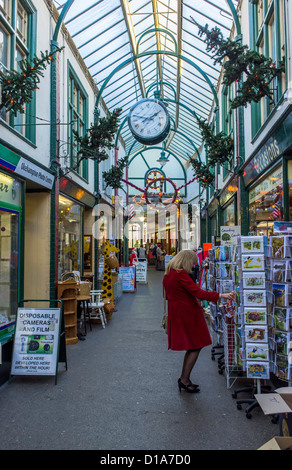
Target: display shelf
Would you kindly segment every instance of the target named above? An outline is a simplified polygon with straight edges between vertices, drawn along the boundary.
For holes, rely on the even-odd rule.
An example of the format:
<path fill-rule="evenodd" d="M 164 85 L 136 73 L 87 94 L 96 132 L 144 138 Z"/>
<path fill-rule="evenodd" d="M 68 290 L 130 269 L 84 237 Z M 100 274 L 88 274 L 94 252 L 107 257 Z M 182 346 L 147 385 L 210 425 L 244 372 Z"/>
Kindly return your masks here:
<path fill-rule="evenodd" d="M 65 332 L 66 344 L 73 344 L 78 342 L 77 331 L 77 301 L 78 283 L 70 278 L 69 280 L 58 283 L 58 299 L 62 300 L 63 304 L 64 314 Z"/>

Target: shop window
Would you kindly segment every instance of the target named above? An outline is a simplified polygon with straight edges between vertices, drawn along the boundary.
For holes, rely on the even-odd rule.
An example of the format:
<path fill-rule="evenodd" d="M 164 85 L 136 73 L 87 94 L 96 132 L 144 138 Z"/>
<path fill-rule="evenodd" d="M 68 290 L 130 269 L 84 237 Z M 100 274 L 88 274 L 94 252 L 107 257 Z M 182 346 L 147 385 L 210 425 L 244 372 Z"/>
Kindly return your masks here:
<path fill-rule="evenodd" d="M 250 218 L 250 231 L 255 233 L 257 235 L 264 235 L 269 236 L 273 230 L 273 225 L 274 221 L 279 221 L 283 220 L 283 186 L 282 167 L 280 167 L 265 178 L 256 186 L 250 191 L 249 196 L 250 208 L 249 206 Z"/>
<path fill-rule="evenodd" d="M 0 73 L 5 73 L 10 69 L 19 70 L 19 62 L 29 56 L 33 56 L 35 52 L 35 46 L 36 16 L 32 3 L 25 0 L 0 0 L 0 12 L 3 16 L 0 19 Z M 33 124 L 32 116 L 35 114 L 34 109 L 34 99 L 32 102 L 26 105 L 25 113 L 18 113 L 16 117 L 13 112 L 7 114 L 3 108 L 0 117 L 4 120 L 12 127 L 24 136 L 30 140 L 35 140 L 35 132 L 32 126 L 27 124 Z M 10 12 L 16 12 L 14 15 Z"/>
<path fill-rule="evenodd" d="M 79 147 L 74 138 L 73 130 L 77 131 L 80 136 L 84 136 L 87 128 L 87 96 L 76 75 L 70 66 L 69 68 L 68 98 L 68 121 L 70 124 L 68 137 L 71 168 L 80 176 L 86 180 L 88 180 L 88 159 L 85 159 L 80 162 L 81 154 L 78 155 Z"/>
<path fill-rule="evenodd" d="M 225 226 L 234 226 L 236 221 L 236 214 L 235 201 L 234 201 L 228 205 L 222 212 L 222 224 Z"/>
<path fill-rule="evenodd" d="M 82 245 L 81 241 L 83 207 L 71 200 L 63 196 L 59 196 L 59 235 L 58 258 L 59 279 L 61 279 L 62 274 L 66 272 L 77 271 L 81 272 L 81 253 Z"/>

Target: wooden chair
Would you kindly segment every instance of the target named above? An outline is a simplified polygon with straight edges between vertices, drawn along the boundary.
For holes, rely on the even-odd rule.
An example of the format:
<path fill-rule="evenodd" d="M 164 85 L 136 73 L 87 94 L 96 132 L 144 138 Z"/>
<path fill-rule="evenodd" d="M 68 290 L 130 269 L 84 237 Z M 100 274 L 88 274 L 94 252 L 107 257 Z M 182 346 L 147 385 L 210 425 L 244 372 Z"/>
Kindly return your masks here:
<path fill-rule="evenodd" d="M 104 309 L 104 302 L 102 302 L 101 298 L 102 290 L 91 290 L 90 293 L 91 300 L 89 304 L 89 315 L 91 319 L 97 319 L 101 321 L 102 325 L 103 329 L 107 323 L 107 321 Z"/>

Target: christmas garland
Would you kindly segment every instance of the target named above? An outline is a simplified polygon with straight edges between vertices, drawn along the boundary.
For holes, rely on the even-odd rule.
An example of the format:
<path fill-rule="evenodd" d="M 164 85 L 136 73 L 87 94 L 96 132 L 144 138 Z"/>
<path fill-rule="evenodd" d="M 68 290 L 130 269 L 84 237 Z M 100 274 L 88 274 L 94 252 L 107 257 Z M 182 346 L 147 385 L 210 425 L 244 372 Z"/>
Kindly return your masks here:
<path fill-rule="evenodd" d="M 115 144 L 114 141 L 114 137 L 119 127 L 119 118 L 122 112 L 122 109 L 118 108 L 111 113 L 110 113 L 105 117 L 98 117 L 96 121 L 87 131 L 86 136 L 80 136 L 78 131 L 73 131 L 79 149 L 77 154 L 80 156 L 79 163 L 84 159 L 94 159 L 99 163 L 102 161 L 107 159 L 109 155 L 106 151 L 106 149 L 114 148 Z"/>
<path fill-rule="evenodd" d="M 44 76 L 43 71 L 46 69 L 47 65 L 54 61 L 54 54 L 61 51 L 63 47 L 50 52 L 46 51 L 45 53 L 41 52 L 41 58 L 35 56 L 31 59 L 28 58 L 23 60 L 18 63 L 21 72 L 19 72 L 12 70 L 6 74 L 0 74 L 0 82 L 2 90 L 1 97 L 0 110 L 5 107 L 7 111 L 13 111 L 16 117 L 18 112 L 23 113 L 25 112 L 25 104 L 31 102 L 34 90 L 38 89 L 38 85 L 40 81 L 40 77 Z"/>
<path fill-rule="evenodd" d="M 223 65 L 224 74 L 222 82 L 224 85 L 229 86 L 235 82 L 238 83 L 237 97 L 231 101 L 231 110 L 252 102 L 259 102 L 262 98 L 266 96 L 273 102 L 273 92 L 270 86 L 272 82 L 276 77 L 280 77 L 285 70 L 285 63 L 284 59 L 277 65 L 273 60 L 255 51 L 250 50 L 247 46 L 230 39 L 224 39 L 221 30 L 216 26 L 210 30 L 207 23 L 204 27 L 200 25 L 191 17 L 194 23 L 199 27 L 198 33 L 200 37 L 206 36 L 204 40 L 207 52 L 211 52 L 214 60 L 214 65 L 219 64 Z"/>
<path fill-rule="evenodd" d="M 105 184 L 106 184 L 106 188 L 109 186 L 114 189 L 118 189 L 118 188 L 122 189 L 122 183 L 123 171 L 126 166 L 127 166 L 128 162 L 128 157 L 125 157 L 117 161 L 117 166 L 113 165 L 110 170 L 106 171 L 103 172 L 103 176 Z"/>

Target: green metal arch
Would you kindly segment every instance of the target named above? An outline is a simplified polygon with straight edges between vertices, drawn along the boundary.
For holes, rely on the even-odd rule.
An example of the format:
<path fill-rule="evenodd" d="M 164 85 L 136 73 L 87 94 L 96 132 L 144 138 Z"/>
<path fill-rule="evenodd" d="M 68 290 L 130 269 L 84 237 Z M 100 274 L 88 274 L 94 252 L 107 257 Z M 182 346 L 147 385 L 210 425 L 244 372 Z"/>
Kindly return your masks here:
<path fill-rule="evenodd" d="M 217 107 L 219 107 L 219 102 L 217 94 L 215 88 L 206 73 L 196 64 L 190 59 L 180 54 L 175 53 L 171 51 L 161 51 L 158 50 L 154 51 L 150 51 L 142 53 L 137 56 L 132 57 L 127 59 L 114 69 L 104 81 L 99 91 L 95 105 L 98 109 L 100 99 L 105 88 L 111 79 L 118 71 L 139 58 L 154 55 L 158 55 L 163 54 L 175 57 L 186 62 L 195 68 L 203 77 L 208 84 L 212 92 Z"/>
<path fill-rule="evenodd" d="M 240 36 L 241 36 L 241 26 L 237 12 L 233 3 L 232 0 L 225 0 L 229 7 L 231 11 L 234 21 L 236 27 L 237 35 Z"/>
<path fill-rule="evenodd" d="M 141 34 L 141 35 L 138 41 L 137 40 L 136 52 L 136 56 L 139 56 L 139 46 L 142 38 L 148 34 L 154 32 L 163 32 L 169 35 L 173 40 L 175 47 L 175 54 L 179 53 L 178 52 L 177 42 L 173 34 L 169 31 L 165 29 L 161 28 L 152 28 L 148 30 L 147 30 Z"/>
<path fill-rule="evenodd" d="M 148 97 L 150 91 L 158 85 L 162 86 L 161 85 L 169 87 L 173 92 L 176 100 L 177 96 L 175 88 L 170 84 L 167 82 L 163 81 L 161 82 L 155 82 L 151 85 L 149 87 L 146 91 L 146 97 Z"/>
<path fill-rule="evenodd" d="M 139 151 L 135 153 L 128 163 L 128 165 L 129 167 L 132 162 L 138 155 L 148 151 L 150 151 L 154 149 L 159 150 L 164 150 L 164 147 L 157 146 L 153 146 Z M 169 150 L 167 150 L 167 152 L 168 154 L 173 156 L 178 162 L 181 167 L 182 168 L 185 181 L 186 183 L 186 171 L 183 164 L 177 156 L 176 154 Z"/>

